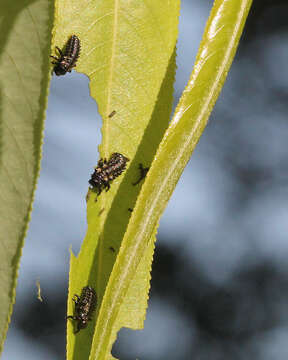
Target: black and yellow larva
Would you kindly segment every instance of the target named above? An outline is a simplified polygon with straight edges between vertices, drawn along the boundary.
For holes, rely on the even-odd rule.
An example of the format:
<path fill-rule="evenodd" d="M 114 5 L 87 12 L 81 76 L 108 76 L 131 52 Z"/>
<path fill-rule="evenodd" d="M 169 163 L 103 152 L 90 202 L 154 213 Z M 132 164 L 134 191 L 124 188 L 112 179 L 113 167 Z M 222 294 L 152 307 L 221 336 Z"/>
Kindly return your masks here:
<path fill-rule="evenodd" d="M 90 286 L 85 286 L 87 287 L 83 287 L 80 297 L 76 293 L 72 299 L 75 303 L 75 315 L 70 315 L 66 317 L 66 320 L 70 318 L 77 321 L 77 328 L 75 332 L 74 333 L 78 332 L 82 329 L 86 328 L 88 324 L 88 321 L 92 320 L 92 315 L 95 310 L 97 303 L 97 298 L 95 290 Z"/>
<path fill-rule="evenodd" d="M 97 190 L 98 195 L 100 195 L 103 189 L 110 190 L 110 183 L 117 177 L 126 169 L 126 165 L 129 159 L 123 155 L 119 153 L 113 153 L 108 161 L 105 159 L 100 159 L 94 172 L 91 176 L 89 183 L 93 189 Z"/>
<path fill-rule="evenodd" d="M 64 52 L 57 46 L 56 45 L 56 50 L 58 50 L 60 56 L 56 57 L 51 55 L 52 58 L 57 61 L 52 61 L 52 64 L 56 64 L 55 65 L 53 70 L 57 76 L 64 75 L 68 72 L 72 71 L 73 67 L 75 67 L 80 54 L 80 40 L 76 35 L 72 35 L 68 40 Z"/>

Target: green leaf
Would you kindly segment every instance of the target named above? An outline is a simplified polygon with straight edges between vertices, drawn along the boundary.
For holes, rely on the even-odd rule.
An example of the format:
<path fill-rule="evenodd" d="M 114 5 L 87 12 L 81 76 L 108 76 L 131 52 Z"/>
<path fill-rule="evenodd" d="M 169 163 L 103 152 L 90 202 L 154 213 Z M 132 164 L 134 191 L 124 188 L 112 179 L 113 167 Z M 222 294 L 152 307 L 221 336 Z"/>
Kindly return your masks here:
<path fill-rule="evenodd" d="M 115 340 L 118 332 L 121 327 L 128 327 L 136 330 L 143 328 L 147 306 L 148 294 L 150 286 L 150 275 L 154 249 L 155 234 L 153 234 L 153 238 L 142 257 L 136 271 L 132 275 L 130 279 L 129 288 L 125 296 L 121 300 L 121 306 L 119 312 L 115 318 L 111 332 L 107 334 L 107 348 L 100 349 L 102 352 L 96 355 L 94 354 L 99 351 L 97 338 L 102 335 L 102 324 L 97 321 L 98 330 L 95 331 L 90 357 L 90 359 L 115 359 L 108 355 Z M 151 134 L 154 130 L 154 125 L 160 118 L 168 120 L 171 107 L 166 104 L 172 104 L 172 96 L 175 67 L 175 51 L 171 58 L 169 66 L 162 84 L 154 111 L 148 127 L 147 134 Z M 117 261 L 120 261 L 122 269 L 124 272 L 129 262 L 129 258 L 127 258 L 127 254 L 123 254 L 121 257 L 117 256 Z M 101 305 L 101 312 L 108 306 L 108 311 L 113 298 L 109 298 L 108 301 Z M 127 223 L 125 222 L 122 228 L 119 240 L 122 240 Z M 117 218 L 117 212 L 111 211 L 111 220 Z M 129 194 L 131 183 L 125 188 L 126 194 Z M 107 232 L 108 237 L 112 224 L 108 223 Z M 148 153 L 148 146 L 146 150 Z M 106 227 L 105 224 L 104 232 Z M 123 191 L 123 196 L 125 196 Z"/>
<path fill-rule="evenodd" d="M 95 193 L 89 190 L 87 208 L 88 230 L 80 253 L 76 259 L 72 253 L 69 286 L 68 315 L 74 312 L 73 295 L 80 293 L 82 288 L 88 284 L 96 288 L 98 299 L 98 311 L 124 234 L 131 214 L 127 208 L 133 208 L 142 184 L 131 186 L 139 177 L 138 163 L 142 163 L 145 167 L 149 166 L 165 131 L 168 125 L 172 104 L 173 85 L 175 69 L 175 49 L 179 11 L 179 1 L 162 0 L 157 2 L 150 0 L 141 1 L 135 0 L 89 0 L 81 3 L 77 0 L 63 1 L 57 0 L 56 5 L 56 13 L 53 46 L 63 47 L 71 34 L 77 35 L 81 42 L 81 53 L 76 69 L 90 77 L 90 94 L 96 99 L 103 122 L 102 132 L 103 140 L 100 149 L 101 157 L 109 158 L 112 152 L 119 152 L 129 158 L 128 169 L 114 181 L 108 193 L 103 192 L 95 203 Z M 131 296 L 139 309 L 132 314 L 128 312 L 128 304 L 122 308 L 127 319 L 126 324 L 138 328 L 143 322 L 147 302 L 152 254 L 150 250 L 142 270 L 134 274 L 137 286 L 131 287 Z M 69 320 L 67 335 L 67 359 L 88 359 L 97 314 L 86 330 L 74 336 L 73 331 L 73 323 Z M 146 280 L 146 285 L 140 284 L 138 277 Z M 139 285 L 144 289 L 141 293 L 138 289 Z M 86 119 L 81 119 L 84 127 Z M 110 347 L 107 351 L 107 355 L 112 345 L 110 340 Z M 108 117 L 114 111 L 114 116 Z"/>
<path fill-rule="evenodd" d="M 0 226 L 1 230 L 0 239 L 1 248 L 0 255 L 0 286 L 1 290 L 0 299 L 0 330 L 1 338 L 0 349 L 2 350 L 8 327 L 15 297 L 15 290 L 20 257 L 31 211 L 33 196 L 40 165 L 43 122 L 47 99 L 47 92 L 49 68 L 50 40 L 50 33 L 52 25 L 52 6 L 50 0 L 1 0 L 0 7 L 0 192 L 1 196 L 0 209 Z"/>
<path fill-rule="evenodd" d="M 159 147 L 147 177 L 138 198 L 107 286 L 97 321 L 90 359 L 109 359 L 106 354 L 109 349 L 115 326 L 123 302 L 130 289 L 134 275 L 154 239 L 154 234 L 160 217 L 163 212 L 180 176 L 192 153 L 206 125 L 211 111 L 219 94 L 234 56 L 252 0 L 216 0 L 209 18 L 191 77 L 181 99 L 171 123 Z"/>

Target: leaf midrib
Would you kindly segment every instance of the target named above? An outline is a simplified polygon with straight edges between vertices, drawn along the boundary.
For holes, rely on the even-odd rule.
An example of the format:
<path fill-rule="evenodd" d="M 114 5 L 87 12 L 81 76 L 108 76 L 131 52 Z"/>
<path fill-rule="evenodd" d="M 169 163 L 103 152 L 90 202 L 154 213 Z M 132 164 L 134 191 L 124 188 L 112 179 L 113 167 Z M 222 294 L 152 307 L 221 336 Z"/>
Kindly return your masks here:
<path fill-rule="evenodd" d="M 107 97 L 106 110 L 104 113 L 102 133 L 103 139 L 103 153 L 102 155 L 108 159 L 109 157 L 109 126 L 111 122 L 107 120 L 110 113 L 113 111 L 111 107 L 112 89 L 115 59 L 117 39 L 117 34 L 119 10 L 119 6 L 120 0 L 114 0 L 114 13 L 112 29 L 112 36 L 111 57 L 108 71 L 109 75 L 107 87 Z M 96 284 L 98 290 L 100 286 L 101 276 L 102 263 L 103 257 L 104 240 L 101 232 L 99 239 L 99 246 L 97 264 L 98 264 Z M 101 197 L 101 208 L 106 208 L 107 201 L 106 197 Z M 103 229 L 107 216 L 101 218 L 100 225 L 100 229 Z"/>
<path fill-rule="evenodd" d="M 108 91 L 107 98 L 107 103 L 106 107 L 105 118 L 107 119 L 109 114 L 112 112 L 111 106 L 112 90 L 111 92 L 112 87 L 114 70 L 115 58 L 116 50 L 117 36 L 118 20 L 119 4 L 120 0 L 115 0 L 114 3 L 115 4 L 114 9 L 114 15 L 112 29 L 112 39 L 111 56 L 109 70 L 108 69 L 109 75 L 107 87 Z M 109 146 L 109 126 L 110 122 L 106 120 L 103 127 L 103 151 L 105 156 L 107 157 L 109 156 L 108 152 Z"/>

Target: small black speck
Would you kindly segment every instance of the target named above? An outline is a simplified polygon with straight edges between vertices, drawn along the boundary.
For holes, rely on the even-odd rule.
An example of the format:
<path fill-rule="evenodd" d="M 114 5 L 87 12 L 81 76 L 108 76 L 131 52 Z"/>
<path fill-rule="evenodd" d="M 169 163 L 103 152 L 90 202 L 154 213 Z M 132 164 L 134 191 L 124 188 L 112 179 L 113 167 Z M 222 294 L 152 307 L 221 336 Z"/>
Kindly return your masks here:
<path fill-rule="evenodd" d="M 105 211 L 105 208 L 103 208 L 99 211 L 98 216 L 98 217 L 102 215 L 101 214 Z"/>
<path fill-rule="evenodd" d="M 107 116 L 110 118 L 112 118 L 116 113 L 116 111 L 114 110 Z"/>

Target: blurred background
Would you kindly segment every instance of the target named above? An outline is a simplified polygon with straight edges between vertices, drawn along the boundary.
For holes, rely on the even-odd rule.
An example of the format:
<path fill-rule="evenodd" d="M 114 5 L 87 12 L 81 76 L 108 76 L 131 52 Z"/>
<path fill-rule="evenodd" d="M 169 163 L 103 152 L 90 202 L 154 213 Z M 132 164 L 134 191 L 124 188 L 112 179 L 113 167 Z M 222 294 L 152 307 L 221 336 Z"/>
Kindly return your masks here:
<path fill-rule="evenodd" d="M 288 355 L 288 239 L 287 235 L 288 213 L 288 39 L 288 0 L 255 0 L 234 62 L 223 90 L 204 133 L 178 185 L 161 221 L 154 260 L 149 305 L 144 331 L 122 329 L 113 348 L 113 355 L 123 360 L 178 360 L 183 359 L 216 360 L 221 359 L 286 360 Z M 88 185 L 87 180 L 98 159 L 97 146 L 101 140 L 101 123 L 96 104 L 89 94 L 87 77 L 75 73 L 62 77 L 52 77 L 45 133 L 42 167 L 31 222 L 22 257 L 14 312 L 2 359 L 7 360 L 65 359 L 65 323 L 70 244 L 77 253 L 86 230 L 85 197 Z M 213 0 L 182 0 L 175 94 L 176 103 L 189 77 L 201 37 Z M 37 300 L 36 280 L 41 284 L 43 303 Z"/>

